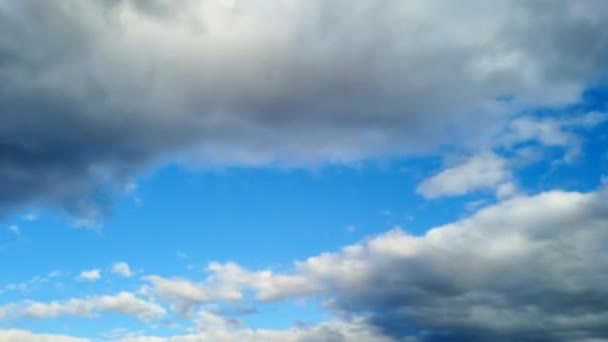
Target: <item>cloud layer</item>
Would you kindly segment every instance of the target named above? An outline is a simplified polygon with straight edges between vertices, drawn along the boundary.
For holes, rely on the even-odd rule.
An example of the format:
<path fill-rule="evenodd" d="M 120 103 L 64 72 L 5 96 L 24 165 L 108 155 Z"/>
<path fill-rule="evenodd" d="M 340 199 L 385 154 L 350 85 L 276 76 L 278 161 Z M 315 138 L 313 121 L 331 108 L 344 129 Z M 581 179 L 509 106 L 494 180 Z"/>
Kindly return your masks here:
<path fill-rule="evenodd" d="M 162 160 L 180 160 L 199 164 L 258 165 L 345 162 L 372 157 L 430 151 L 449 140 L 470 148 L 488 140 L 511 112 L 542 105 L 575 102 L 583 89 L 604 76 L 608 50 L 602 39 L 606 34 L 605 1 L 507 2 L 468 1 L 457 4 L 433 1 L 361 1 L 354 5 L 346 1 L 211 1 L 191 0 L 182 2 L 117 0 L 39 2 L 41 1 L 4 1 L 0 6 L 0 110 L 4 116 L 0 128 L 0 206 L 6 210 L 37 202 L 53 205 L 80 218 L 81 225 L 91 225 L 106 213 L 108 196 L 136 172 Z"/>
<path fill-rule="evenodd" d="M 605 247 L 608 242 L 608 189 L 588 193 L 552 191 L 532 196 L 518 196 L 480 210 L 467 218 L 431 229 L 422 236 L 411 235 L 399 228 L 343 248 L 339 252 L 325 253 L 294 263 L 292 271 L 251 270 L 234 263 L 210 263 L 207 268 L 208 276 L 197 281 L 156 276 L 145 276 L 138 295 L 129 292 L 49 302 L 17 302 L 0 306 L 0 320 L 18 320 L 26 318 L 49 319 L 67 315 L 88 318 L 110 312 L 137 317 L 144 322 L 190 322 L 191 326 L 185 335 L 167 339 L 157 338 L 149 341 L 285 340 L 289 341 L 332 340 L 403 340 L 420 341 L 473 340 L 504 341 L 523 340 L 579 341 L 608 338 L 608 291 L 604 285 L 608 280 L 608 253 Z M 283 331 L 252 330 L 231 314 L 229 308 L 237 303 L 270 304 L 294 299 L 318 301 L 334 320 L 325 323 Z M 131 341 L 148 341 L 142 335 Z"/>
<path fill-rule="evenodd" d="M 517 197 L 481 210 L 469 218 L 432 229 L 422 236 L 413 236 L 397 229 L 355 245 L 347 246 L 337 253 L 327 253 L 296 263 L 294 272 L 250 271 L 236 264 L 210 264 L 211 275 L 206 281 L 195 284 L 182 279 L 179 286 L 165 287 L 158 277 L 148 279 L 156 285 L 152 289 L 170 302 L 192 308 L 202 304 L 225 299 L 237 300 L 240 296 L 209 295 L 205 297 L 190 295 L 219 288 L 237 293 L 252 289 L 259 302 L 273 302 L 292 298 L 325 297 L 327 309 L 343 319 L 362 318 L 371 326 L 394 338 L 414 338 L 428 341 L 443 340 L 558 340 L 569 341 L 608 337 L 608 301 L 608 294 L 604 285 L 608 278 L 608 254 L 604 247 L 608 240 L 608 193 L 604 190 L 593 193 L 551 191 L 530 197 Z M 173 295 L 167 296 L 169 287 Z"/>

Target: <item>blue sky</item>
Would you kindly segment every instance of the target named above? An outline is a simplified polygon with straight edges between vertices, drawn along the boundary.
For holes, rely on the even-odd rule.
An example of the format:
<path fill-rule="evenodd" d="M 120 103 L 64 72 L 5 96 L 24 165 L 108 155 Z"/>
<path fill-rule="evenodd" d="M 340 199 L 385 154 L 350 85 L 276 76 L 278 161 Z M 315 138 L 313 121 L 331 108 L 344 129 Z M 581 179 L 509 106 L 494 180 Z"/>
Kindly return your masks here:
<path fill-rule="evenodd" d="M 179 4 L 165 1 L 7 1 L 0 3 L 0 175 L 0 342 L 373 341 L 478 341 L 534 340 L 575 341 L 607 339 L 608 293 L 602 284 L 608 278 L 605 245 L 608 241 L 608 113 L 606 4 L 600 1 L 535 3 L 465 1 L 459 6 L 438 1 L 388 1 L 382 4 L 309 1 L 192 1 Z"/>

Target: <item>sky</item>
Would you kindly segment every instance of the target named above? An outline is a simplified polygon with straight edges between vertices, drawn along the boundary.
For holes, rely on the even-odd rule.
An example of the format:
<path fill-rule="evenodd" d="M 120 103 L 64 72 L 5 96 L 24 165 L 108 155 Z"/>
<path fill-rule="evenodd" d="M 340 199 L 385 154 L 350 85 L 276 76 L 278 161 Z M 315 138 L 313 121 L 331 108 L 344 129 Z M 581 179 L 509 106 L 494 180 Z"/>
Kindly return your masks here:
<path fill-rule="evenodd" d="M 370 0 L 145 0 L 0 0 L 0 342 L 54 342 L 361 341 L 365 342 L 510 341 L 608 341 L 608 127 L 608 3 L 601 0 L 508 1 Z"/>

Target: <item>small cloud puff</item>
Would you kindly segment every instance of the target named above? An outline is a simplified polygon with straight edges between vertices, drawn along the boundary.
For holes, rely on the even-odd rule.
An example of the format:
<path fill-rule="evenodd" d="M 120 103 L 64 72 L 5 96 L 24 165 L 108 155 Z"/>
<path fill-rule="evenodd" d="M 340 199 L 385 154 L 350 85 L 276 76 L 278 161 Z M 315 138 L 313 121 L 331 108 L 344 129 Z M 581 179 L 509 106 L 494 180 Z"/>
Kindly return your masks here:
<path fill-rule="evenodd" d="M 79 279 L 87 281 L 92 281 L 90 282 L 96 281 L 101 279 L 101 271 L 98 269 L 92 269 L 90 270 L 82 271 L 79 276 Z"/>
<path fill-rule="evenodd" d="M 133 274 L 128 263 L 124 262 L 116 262 L 112 267 L 112 273 L 117 274 L 123 277 L 131 277 Z"/>

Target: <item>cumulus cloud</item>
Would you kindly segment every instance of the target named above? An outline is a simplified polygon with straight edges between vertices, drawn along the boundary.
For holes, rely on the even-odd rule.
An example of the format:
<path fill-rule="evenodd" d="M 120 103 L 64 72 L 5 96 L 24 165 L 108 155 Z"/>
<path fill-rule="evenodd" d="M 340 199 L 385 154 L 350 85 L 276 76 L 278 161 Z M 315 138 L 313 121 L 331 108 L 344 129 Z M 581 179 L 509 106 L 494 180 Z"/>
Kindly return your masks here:
<path fill-rule="evenodd" d="M 119 275 L 123 277 L 131 277 L 133 274 L 128 263 L 124 262 L 116 262 L 112 267 L 112 273 L 118 274 Z"/>
<path fill-rule="evenodd" d="M 237 264 L 233 263 L 219 264 L 221 263 L 211 263 L 208 268 L 212 275 L 207 282 L 222 284 L 220 285 L 239 289 L 248 288 L 255 290 L 258 299 L 262 301 L 275 301 L 294 296 L 301 296 L 318 293 L 322 287 L 312 279 L 307 278 L 302 275 L 287 275 L 278 273 L 268 270 L 252 272 L 243 268 Z"/>
<path fill-rule="evenodd" d="M 434 228 L 419 236 L 411 235 L 398 228 L 330 253 L 324 253 L 295 263 L 291 271 L 251 270 L 234 263 L 210 263 L 208 276 L 199 282 L 178 278 L 150 276 L 143 279 L 151 286 L 146 295 L 166 303 L 183 318 L 193 319 L 195 324 L 188 335 L 160 338 L 140 336 L 129 341 L 202 341 L 277 340 L 296 341 L 319 340 L 418 340 L 422 341 L 475 340 L 507 341 L 529 340 L 576 341 L 608 338 L 608 291 L 604 285 L 608 280 L 608 252 L 605 247 L 608 242 L 608 192 L 604 189 L 588 193 L 552 191 L 532 196 L 519 196 L 485 207 L 468 217 L 455 222 Z M 237 320 L 211 308 L 222 308 L 222 303 L 248 299 L 247 293 L 252 293 L 257 301 L 267 303 L 283 300 L 315 298 L 338 320 L 307 327 L 298 327 L 285 331 L 271 331 L 250 329 Z M 155 302 L 145 301 L 128 292 L 112 296 L 101 296 L 46 303 L 38 302 L 13 303 L 0 307 L 2 318 L 50 318 L 66 315 L 89 317 L 105 312 L 118 312 L 148 321 L 166 316 L 165 309 Z"/>
<path fill-rule="evenodd" d="M 195 306 L 204 303 L 219 300 L 237 300 L 242 298 L 242 293 L 238 290 L 230 286 L 217 287 L 210 284 L 195 283 L 184 279 L 174 278 L 166 278 L 158 276 L 148 276 L 144 278 L 152 285 L 152 291 L 163 299 L 171 304 L 172 308 L 183 316 L 189 316 Z"/>
<path fill-rule="evenodd" d="M 341 317 L 361 317 L 388 336 L 398 338 L 415 336 L 423 340 L 513 340 L 540 339 L 572 341 L 607 337 L 608 313 L 608 293 L 604 285 L 608 278 L 608 253 L 604 247 L 608 241 L 608 194 L 604 191 L 589 193 L 553 191 L 530 197 L 522 196 L 482 209 L 469 218 L 432 229 L 422 236 L 414 236 L 397 229 L 355 245 L 347 246 L 337 253 L 327 253 L 296 263 L 294 273 L 271 274 L 267 271 L 247 271 L 233 264 L 211 266 L 213 280 L 224 279 L 229 286 L 243 279 L 243 288 L 253 289 L 261 300 L 315 296 L 326 297 L 328 309 Z"/>
<path fill-rule="evenodd" d="M 417 188 L 417 192 L 427 198 L 435 198 L 445 196 L 463 195 L 476 190 L 496 190 L 498 196 L 503 197 L 508 195 L 514 191 L 514 186 L 512 183 L 512 174 L 509 166 L 508 161 L 492 153 L 488 153 L 472 157 L 461 164 L 448 168 L 433 176 L 423 181 Z"/>
<path fill-rule="evenodd" d="M 166 301 L 170 303 L 173 310 L 186 317 L 190 316 L 194 308 L 205 303 L 221 301 L 237 301 L 244 298 L 243 292 L 247 289 L 255 291 L 257 300 L 265 302 L 276 302 L 290 297 L 312 295 L 320 292 L 322 286 L 313 279 L 309 279 L 302 275 L 292 275 L 278 274 L 270 270 L 256 271 L 250 271 L 235 263 L 221 263 L 213 262 L 208 265 L 207 269 L 210 274 L 207 278 L 199 282 L 194 282 L 186 279 L 174 278 L 166 278 L 158 276 L 148 276 L 143 278 L 152 285 L 151 291 Z"/>
<path fill-rule="evenodd" d="M 28 331 L 15 329 L 11 329 L 9 330 L 0 330 L 0 342 L 90 342 L 90 339 L 72 337 L 63 335 L 40 334 L 36 334 Z"/>
<path fill-rule="evenodd" d="M 158 337 L 144 336 L 130 337 L 119 340 L 119 342 L 216 342 L 255 341 L 264 342 L 311 342 L 315 341 L 338 342 L 349 341 L 390 342 L 394 340 L 380 334 L 372 328 L 362 322 L 355 322 L 351 323 L 341 322 L 332 322 L 324 323 L 307 327 L 301 327 L 283 330 L 252 329 L 244 327 L 240 328 L 231 327 L 231 323 L 226 323 L 222 318 L 215 316 L 206 318 L 213 321 L 213 329 L 187 335 L 168 337 Z"/>
<path fill-rule="evenodd" d="M 150 321 L 157 318 L 161 318 L 166 314 L 166 310 L 160 305 L 152 302 L 146 301 L 128 292 L 121 292 L 115 295 L 107 295 L 94 297 L 80 298 L 74 298 L 63 301 L 43 302 L 28 301 L 17 303 L 11 303 L 0 308 L 5 313 L 4 318 L 23 318 L 50 319 L 62 316 L 74 316 L 88 318 L 94 317 L 99 313 L 106 313 L 110 312 L 133 316 L 144 321 Z"/>
<path fill-rule="evenodd" d="M 86 281 L 90 281 L 92 282 L 97 281 L 101 279 L 101 271 L 98 269 L 93 269 L 89 270 L 86 270 L 81 272 L 79 276 L 79 279 Z"/>
<path fill-rule="evenodd" d="M 3 115 L 1 130 L 0 206 L 5 211 L 31 202 L 54 206 L 78 217 L 80 225 L 93 226 L 107 213 L 113 192 L 121 192 L 130 176 L 145 167 L 169 159 L 205 164 L 252 165 L 345 162 L 371 157 L 430 151 L 448 139 L 464 146 L 479 146 L 504 124 L 506 113 L 540 105 L 556 105 L 576 101 L 588 82 L 602 77 L 607 69 L 608 49 L 602 42 L 607 30 L 605 1 L 491 2 L 472 0 L 452 4 L 441 1 L 333 1 L 309 0 L 287 1 L 138 1 L 134 0 L 54 1 L 4 1 L 0 9 L 0 109 Z M 503 96 L 511 97 L 512 101 L 495 100 Z"/>

